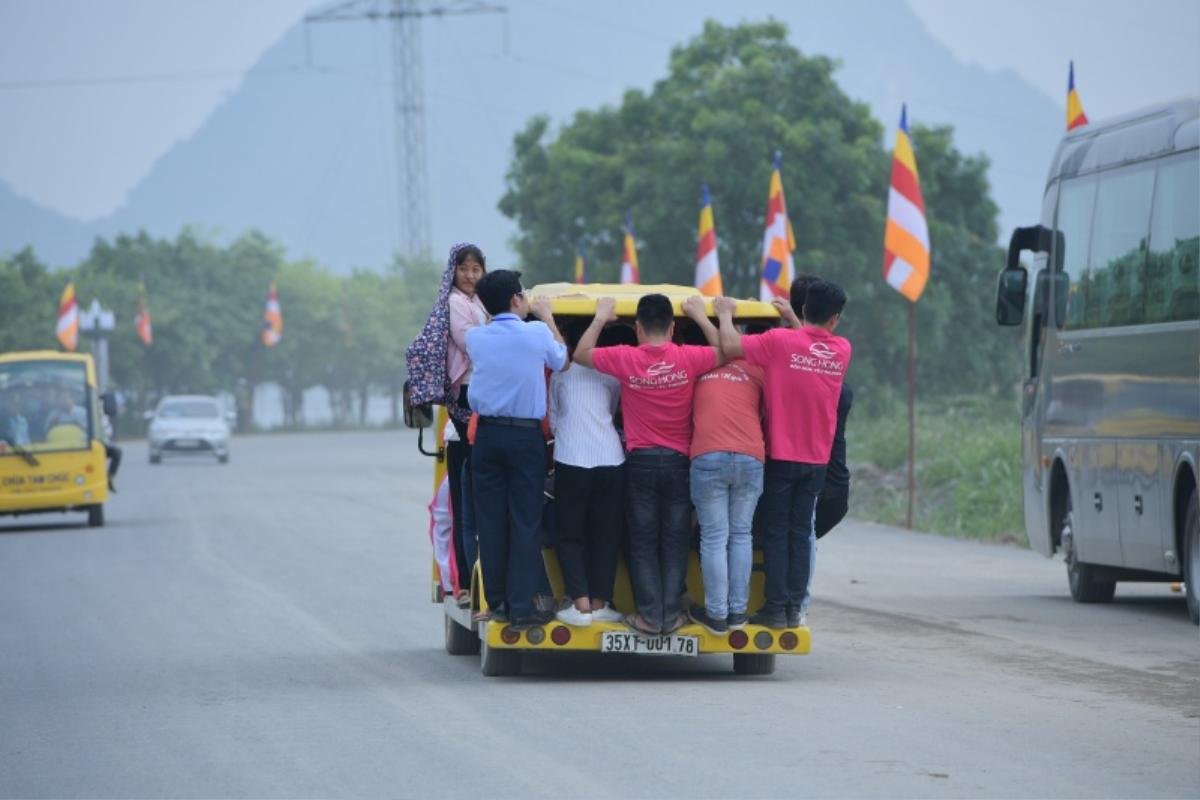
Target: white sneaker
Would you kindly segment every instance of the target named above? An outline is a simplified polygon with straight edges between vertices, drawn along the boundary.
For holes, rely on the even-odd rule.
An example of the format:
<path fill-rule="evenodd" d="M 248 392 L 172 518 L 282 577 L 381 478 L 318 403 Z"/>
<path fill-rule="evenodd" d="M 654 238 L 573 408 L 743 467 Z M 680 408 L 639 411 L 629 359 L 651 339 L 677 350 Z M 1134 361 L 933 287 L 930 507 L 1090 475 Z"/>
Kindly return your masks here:
<path fill-rule="evenodd" d="M 597 622 L 621 622 L 623 619 L 623 615 L 612 607 L 611 603 L 606 603 L 603 608 L 591 612 L 592 619 Z"/>
<path fill-rule="evenodd" d="M 579 611 L 573 604 L 555 613 L 557 620 L 571 626 L 587 626 L 591 624 L 593 617 L 591 613 Z"/>

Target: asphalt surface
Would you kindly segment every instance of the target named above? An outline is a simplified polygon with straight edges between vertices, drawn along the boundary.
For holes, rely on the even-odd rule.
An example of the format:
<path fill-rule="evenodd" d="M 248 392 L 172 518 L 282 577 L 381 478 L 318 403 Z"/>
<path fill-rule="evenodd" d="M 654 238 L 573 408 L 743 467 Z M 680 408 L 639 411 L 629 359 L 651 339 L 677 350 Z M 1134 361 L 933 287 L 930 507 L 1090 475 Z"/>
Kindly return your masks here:
<path fill-rule="evenodd" d="M 957 541 L 848 521 L 820 545 L 812 611 L 813 653 L 781 659 L 773 677 L 734 677 L 728 656 L 670 660 L 631 656 L 527 657 L 521 678 L 484 679 L 476 659 L 444 653 L 441 610 L 429 602 L 430 566 L 426 507 L 432 490 L 428 460 L 416 454 L 414 435 L 386 433 L 237 438 L 227 467 L 206 459 L 148 466 L 144 446 L 130 445 L 105 529 L 84 528 L 82 515 L 0 518 L 0 795 L 7 797 L 917 797 L 1200 797 L 1200 633 L 1188 621 L 1183 598 L 1163 585 L 1122 585 L 1109 607 L 1072 604 L 1062 564 L 1016 548 Z"/>

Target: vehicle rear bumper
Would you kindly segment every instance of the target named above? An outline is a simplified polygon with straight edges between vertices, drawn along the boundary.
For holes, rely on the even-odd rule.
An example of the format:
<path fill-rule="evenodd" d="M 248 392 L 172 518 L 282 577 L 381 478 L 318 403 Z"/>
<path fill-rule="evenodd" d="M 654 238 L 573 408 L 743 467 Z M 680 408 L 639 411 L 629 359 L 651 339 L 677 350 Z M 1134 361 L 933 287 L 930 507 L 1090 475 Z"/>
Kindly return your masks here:
<path fill-rule="evenodd" d="M 108 492 L 106 482 L 94 482 L 80 486 L 71 485 L 69 489 L 37 491 L 18 491 L 14 492 L 0 491 L 0 515 L 9 515 L 76 510 L 106 502 Z"/>

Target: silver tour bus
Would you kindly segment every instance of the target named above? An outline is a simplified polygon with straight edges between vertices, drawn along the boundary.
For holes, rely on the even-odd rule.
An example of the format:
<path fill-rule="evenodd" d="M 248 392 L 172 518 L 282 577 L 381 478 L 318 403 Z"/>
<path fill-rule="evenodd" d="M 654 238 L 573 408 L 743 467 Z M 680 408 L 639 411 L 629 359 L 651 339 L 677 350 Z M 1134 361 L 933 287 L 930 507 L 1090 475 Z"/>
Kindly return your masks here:
<path fill-rule="evenodd" d="M 1065 136 L 1054 155 L 1046 184 L 1040 224 L 1014 230 L 997 294 L 997 323 L 1023 327 L 1022 453 L 1025 528 L 1032 547 L 1046 556 L 1063 551 L 1071 596 L 1080 603 L 1109 602 L 1119 581 L 1185 581 L 1190 619 L 1200 625 L 1200 527 L 1197 486 L 1200 439 L 1200 178 L 1200 98 L 1189 98 L 1078 129 Z M 1032 253 L 1031 269 L 1020 263 L 1023 250 Z"/>

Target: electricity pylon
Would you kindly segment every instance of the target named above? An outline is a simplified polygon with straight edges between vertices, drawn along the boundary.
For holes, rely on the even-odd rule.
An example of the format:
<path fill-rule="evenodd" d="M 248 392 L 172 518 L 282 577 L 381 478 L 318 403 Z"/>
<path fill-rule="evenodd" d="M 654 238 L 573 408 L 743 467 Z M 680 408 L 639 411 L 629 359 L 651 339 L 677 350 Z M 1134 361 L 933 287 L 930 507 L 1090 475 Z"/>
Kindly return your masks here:
<path fill-rule="evenodd" d="M 426 143 L 422 43 L 420 20 L 431 15 L 438 17 L 508 12 L 505 6 L 471 0 L 425 4 L 417 0 L 347 0 L 305 17 L 306 23 L 366 20 L 386 20 L 391 22 L 391 46 L 397 175 L 398 225 L 401 253 L 411 257 L 425 257 L 431 254 L 431 237 Z"/>

